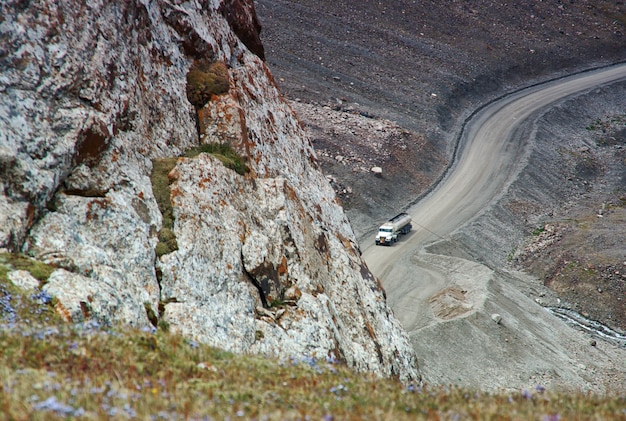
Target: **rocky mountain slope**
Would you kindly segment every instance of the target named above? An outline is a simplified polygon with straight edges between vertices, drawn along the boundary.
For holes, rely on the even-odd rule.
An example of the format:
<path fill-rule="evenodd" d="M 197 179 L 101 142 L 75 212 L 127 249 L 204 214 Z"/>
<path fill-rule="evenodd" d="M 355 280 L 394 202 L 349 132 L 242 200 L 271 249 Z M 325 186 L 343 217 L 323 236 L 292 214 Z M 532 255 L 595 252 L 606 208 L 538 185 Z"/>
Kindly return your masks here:
<path fill-rule="evenodd" d="M 41 285 L 21 271 L 8 272 L 9 278 L 21 285 L 44 290 L 56 298 L 56 308 L 69 322 L 92 319 L 105 323 L 126 323 L 140 327 L 167 327 L 190 338 L 234 351 L 287 356 L 294 354 L 342 360 L 354 368 L 413 382 L 420 377 L 416 356 L 404 332 L 385 303 L 384 291 L 362 261 L 355 236 L 330 184 L 320 170 L 316 156 L 289 104 L 283 99 L 265 63 L 252 1 L 238 0 L 186 2 L 152 1 L 80 3 L 71 0 L 28 3 L 11 0 L 0 5 L 0 180 L 0 250 L 24 253 L 57 268 Z"/>
<path fill-rule="evenodd" d="M 571 72 L 624 59 L 625 9 L 623 3 L 610 1 L 542 2 L 531 1 L 508 3 L 479 0 L 445 3 L 433 1 L 362 1 L 357 4 L 320 1 L 258 0 L 257 11 L 263 26 L 262 39 L 266 48 L 267 62 L 286 96 L 299 104 L 299 116 L 308 128 L 315 147 L 320 143 L 320 160 L 326 173 L 359 192 L 343 202 L 357 233 L 387 218 L 389 214 L 415 200 L 441 173 L 449 163 L 462 122 L 478 107 L 508 91 Z M 344 156 L 359 134 L 345 135 L 335 130 L 331 122 L 346 115 L 363 117 L 363 125 L 371 124 L 371 118 L 390 120 L 404 131 L 406 153 L 398 148 L 398 136 L 369 130 L 369 146 L 350 151 L 359 162 L 367 162 L 364 173 L 335 160 L 336 155 Z M 371 165 L 383 168 L 382 181 L 369 172 Z M 320 119 L 318 110 L 306 111 L 310 105 L 324 110 L 325 116 Z M 371 194 L 369 186 L 374 186 L 378 194 Z M 372 147 L 383 152 L 376 155 Z"/>
<path fill-rule="evenodd" d="M 382 221 L 424 195 L 449 165 L 462 122 L 479 106 L 510 91 L 562 75 L 625 60 L 624 5 L 620 2 L 519 2 L 514 4 L 479 1 L 449 3 L 400 1 L 384 2 L 360 2 L 358 6 L 333 2 L 259 0 L 257 8 L 264 29 L 263 38 L 269 66 L 309 132 L 325 172 L 338 193 L 361 240 Z M 529 136 L 526 170 L 493 207 L 451 238 L 429 247 L 429 252 L 445 256 L 436 265 L 447 265 L 446 255 L 456 257 L 464 270 L 449 276 L 467 278 L 476 264 L 495 275 L 484 312 L 506 310 L 514 319 L 513 324 L 532 333 L 502 339 L 494 328 L 488 313 L 420 331 L 412 336 L 427 382 L 457 383 L 486 388 L 542 382 L 607 391 L 624 384 L 622 341 L 604 343 L 596 337 L 565 334 L 554 321 L 541 316 L 542 306 L 559 307 L 564 314 L 575 309 L 590 326 L 599 320 L 622 335 L 626 327 L 624 297 L 623 199 L 625 190 L 623 151 L 624 86 L 620 84 L 579 95 L 537 119 Z M 541 352 L 528 346 L 550 347 L 554 364 L 536 359 Z M 566 376 L 561 370 L 565 360 L 572 364 Z M 524 270 L 539 278 L 518 274 L 515 270 Z M 485 374 L 485 364 L 499 369 Z M 373 165 L 382 168 L 382 175 L 371 171 Z M 520 358 L 513 365 L 510 355 Z"/>

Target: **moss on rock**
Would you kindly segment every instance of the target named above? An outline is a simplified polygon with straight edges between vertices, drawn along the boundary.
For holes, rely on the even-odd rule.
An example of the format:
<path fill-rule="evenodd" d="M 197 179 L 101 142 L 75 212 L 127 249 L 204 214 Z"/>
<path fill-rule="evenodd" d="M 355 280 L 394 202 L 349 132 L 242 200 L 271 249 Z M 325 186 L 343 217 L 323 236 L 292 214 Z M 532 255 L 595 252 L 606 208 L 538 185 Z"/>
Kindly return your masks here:
<path fill-rule="evenodd" d="M 193 65 L 187 75 L 187 99 L 197 108 L 201 108 L 210 100 L 212 95 L 218 95 L 228 92 L 229 86 L 229 76 L 227 66 L 222 62 L 216 62 L 210 63 L 200 62 Z"/>

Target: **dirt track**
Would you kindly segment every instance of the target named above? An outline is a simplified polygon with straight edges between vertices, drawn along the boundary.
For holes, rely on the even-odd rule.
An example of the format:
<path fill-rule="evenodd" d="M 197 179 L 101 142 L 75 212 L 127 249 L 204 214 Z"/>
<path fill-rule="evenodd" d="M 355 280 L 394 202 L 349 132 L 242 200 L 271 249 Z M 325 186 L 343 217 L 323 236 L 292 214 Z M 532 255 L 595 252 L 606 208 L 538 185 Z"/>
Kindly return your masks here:
<path fill-rule="evenodd" d="M 319 1 L 259 0 L 257 9 L 263 22 L 268 65 L 309 130 L 322 166 L 346 208 L 364 249 L 374 242 L 367 238 L 372 228 L 422 195 L 448 165 L 459 127 L 474 109 L 504 93 L 543 80 L 624 59 L 623 23 L 613 17 L 624 13 L 616 3 L 583 1 L 574 3 L 522 2 L 508 6 L 475 0 L 450 6 L 440 2 L 423 2 L 418 6 L 406 1 L 346 3 Z M 555 218 L 580 218 L 567 209 L 589 209 L 609 202 L 604 229 L 609 231 L 617 213 L 610 208 L 613 198 L 598 190 L 598 183 L 608 190 L 623 191 L 623 187 L 605 181 L 624 159 L 598 148 L 578 133 L 594 119 L 624 114 L 623 97 L 602 92 L 575 103 L 572 112 L 564 109 L 537 122 L 537 146 L 528 158 L 533 170 L 525 172 L 514 195 L 488 211 L 479 212 L 470 224 L 454 232 L 435 229 L 436 218 L 423 225 L 437 234 L 429 238 L 417 229 L 404 240 L 417 241 L 446 237 L 428 247 L 426 254 L 403 256 L 422 268 L 419 293 L 422 304 L 414 303 L 414 286 L 404 281 L 386 292 L 406 330 L 420 332 L 411 335 L 425 379 L 430 383 L 471 385 L 482 389 L 532 387 L 538 383 L 553 387 L 604 391 L 625 385 L 624 351 L 601 342 L 591 347 L 589 337 L 571 329 L 537 305 L 563 305 L 569 285 L 562 286 L 558 296 L 543 284 L 551 279 L 563 280 L 560 266 L 538 279 L 512 271 L 506 260 L 529 233 Z M 554 257 L 552 250 L 559 245 L 561 231 L 550 238 L 552 246 L 532 246 L 523 263 L 536 265 L 535 273 L 546 272 Z M 611 235 L 580 249 L 583 256 L 612 243 L 620 265 L 623 251 L 618 230 Z M 572 303 L 572 308 L 592 310 L 598 302 L 608 303 L 610 294 L 596 294 Z M 397 268 L 399 280 L 416 278 L 413 265 Z M 610 319 L 623 305 L 616 301 L 603 314 Z M 376 177 L 367 170 L 374 165 L 383 167 L 383 177 Z M 563 250 L 557 264 L 567 265 L 572 255 Z M 612 276 L 618 269 L 612 260 L 602 276 Z M 395 258 L 401 247 L 394 247 L 391 255 L 379 247 L 381 255 Z M 615 135 L 621 145 L 615 124 L 603 137 Z M 584 272 L 598 263 L 585 261 Z M 497 312 L 502 318 L 498 325 L 491 316 Z M 611 280 L 619 292 L 620 279 Z M 586 110 L 587 102 L 598 110 Z M 566 130 L 567 125 L 582 128 Z"/>
<path fill-rule="evenodd" d="M 597 73 L 587 73 L 519 92 L 487 106 L 468 122 L 458 159 L 442 182 L 426 197 L 409 210 L 417 228 L 393 247 L 377 247 L 369 237 L 363 245 L 364 257 L 373 273 L 381 278 L 388 293 L 388 302 L 411 337 L 416 349 L 434 358 L 445 353 L 453 353 L 456 370 L 449 371 L 449 365 L 426 360 L 424 366 L 425 376 L 432 380 L 489 388 L 524 387 L 528 382 L 539 381 L 558 387 L 578 387 L 584 389 L 597 389 L 578 367 L 585 366 L 610 375 L 612 363 L 598 365 L 593 352 L 584 352 L 586 341 L 573 330 L 559 323 L 539 305 L 509 288 L 506 294 L 502 293 L 503 277 L 478 262 L 428 253 L 423 249 L 428 243 L 446 238 L 484 211 L 502 195 L 524 167 L 529 150 L 528 138 L 519 135 L 534 123 L 533 115 L 567 96 L 626 77 L 626 64 Z M 526 331 L 528 335 L 514 335 L 509 329 L 515 326 Z M 615 349 L 614 362 L 626 357 L 626 353 Z M 519 355 L 515 364 L 511 364 L 508 352 Z M 493 336 L 512 335 L 502 343 Z M 478 341 L 467 336 L 471 332 L 483 338 Z M 498 323 L 488 321 L 493 314 L 498 314 Z M 446 339 L 442 341 L 439 333 L 446 331 Z M 550 356 L 546 355 L 544 347 L 552 349 Z M 618 371 L 618 379 L 626 375 Z M 572 354 L 577 357 L 572 365 Z M 492 371 L 485 370 L 486 363 Z"/>
<path fill-rule="evenodd" d="M 362 246 L 364 257 L 374 274 L 388 282 L 387 289 L 395 289 L 394 275 L 389 273 L 398 263 L 406 259 L 406 254 L 411 254 L 428 243 L 447 236 L 471 220 L 480 212 L 484 212 L 489 205 L 505 193 L 506 188 L 523 168 L 529 151 L 527 139 L 519 135 L 533 122 L 527 120 L 535 113 L 572 94 L 626 78 L 626 64 L 594 72 L 588 72 L 572 77 L 533 87 L 505 97 L 485 107 L 467 123 L 460 143 L 458 157 L 445 177 L 429 195 L 410 208 L 410 213 L 418 229 L 395 248 L 372 247 L 373 240 L 368 238 Z"/>

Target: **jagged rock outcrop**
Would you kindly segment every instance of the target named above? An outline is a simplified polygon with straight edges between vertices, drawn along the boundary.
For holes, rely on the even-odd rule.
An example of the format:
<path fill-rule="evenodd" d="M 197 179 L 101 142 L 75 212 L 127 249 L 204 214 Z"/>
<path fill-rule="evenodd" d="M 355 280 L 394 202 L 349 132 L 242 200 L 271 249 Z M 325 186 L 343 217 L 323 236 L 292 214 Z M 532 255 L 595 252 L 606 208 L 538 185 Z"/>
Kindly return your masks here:
<path fill-rule="evenodd" d="M 385 302 L 384 291 L 362 261 L 355 237 L 330 185 L 317 168 L 315 155 L 289 105 L 283 100 L 261 58 L 252 2 L 100 1 L 85 3 L 70 0 L 41 2 L 27 7 L 17 0 L 0 4 L 0 208 L 0 249 L 23 252 L 58 267 L 43 288 L 60 299 L 57 308 L 72 321 L 91 318 L 140 326 L 167 322 L 170 328 L 194 339 L 234 351 L 339 358 L 357 369 L 413 381 L 419 379 L 416 357 L 407 337 Z M 209 92 L 207 105 L 192 105 L 187 96 L 189 70 L 204 63 L 223 62 L 228 70 L 226 91 L 209 91 L 221 72 L 197 78 Z M 246 171 L 235 171 L 225 156 L 197 151 L 181 156 L 201 144 L 228 144 L 245 163 Z M 171 159 L 165 185 L 153 184 L 153 168 L 167 158 Z M 170 211 L 165 211 L 155 197 L 164 189 Z M 174 237 L 173 247 L 154 250 Z"/>

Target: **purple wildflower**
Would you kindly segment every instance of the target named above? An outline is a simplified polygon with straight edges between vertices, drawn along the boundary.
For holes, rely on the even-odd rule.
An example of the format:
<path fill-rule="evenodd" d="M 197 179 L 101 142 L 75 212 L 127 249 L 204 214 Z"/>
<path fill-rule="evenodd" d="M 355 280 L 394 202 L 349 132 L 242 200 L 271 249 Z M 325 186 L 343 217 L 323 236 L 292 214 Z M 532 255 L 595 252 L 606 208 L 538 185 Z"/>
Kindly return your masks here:
<path fill-rule="evenodd" d="M 313 357 L 309 356 L 303 356 L 301 360 L 305 364 L 310 366 L 313 367 L 316 365 L 316 361 Z"/>
<path fill-rule="evenodd" d="M 155 326 L 149 325 L 151 326 L 146 326 L 141 329 L 143 333 L 156 333 L 157 330 Z"/>
<path fill-rule="evenodd" d="M 34 410 L 39 411 L 49 411 L 54 412 L 60 415 L 67 416 L 71 416 L 75 414 L 77 410 L 70 406 L 57 401 L 56 397 L 52 396 L 44 401 L 38 403 L 33 406 Z"/>
<path fill-rule="evenodd" d="M 34 301 L 37 301 L 42 304 L 47 304 L 51 302 L 53 298 L 46 292 L 48 291 L 41 291 L 35 294 L 31 295 L 31 299 Z"/>
<path fill-rule="evenodd" d="M 11 304 L 12 298 L 11 294 L 7 291 L 4 287 L 0 286 L 0 315 L 3 315 L 6 319 L 10 328 L 14 327 L 16 320 L 16 311 Z"/>

